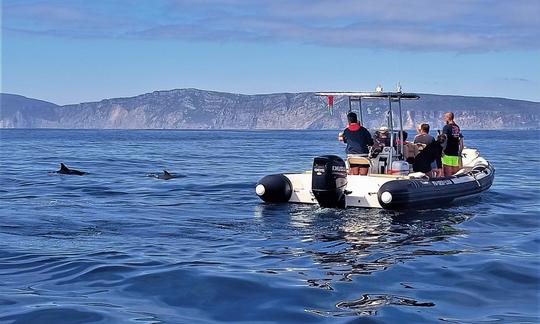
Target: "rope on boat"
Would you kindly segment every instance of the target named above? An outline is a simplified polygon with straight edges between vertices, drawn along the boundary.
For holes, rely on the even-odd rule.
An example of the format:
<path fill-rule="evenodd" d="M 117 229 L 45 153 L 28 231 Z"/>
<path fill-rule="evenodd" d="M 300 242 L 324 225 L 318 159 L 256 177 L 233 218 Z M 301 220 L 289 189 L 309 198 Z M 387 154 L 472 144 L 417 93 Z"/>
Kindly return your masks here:
<path fill-rule="evenodd" d="M 470 172 L 470 174 L 476 182 L 479 188 L 480 186 L 481 188 L 481 185 L 477 179 L 476 177 L 476 173 Z"/>

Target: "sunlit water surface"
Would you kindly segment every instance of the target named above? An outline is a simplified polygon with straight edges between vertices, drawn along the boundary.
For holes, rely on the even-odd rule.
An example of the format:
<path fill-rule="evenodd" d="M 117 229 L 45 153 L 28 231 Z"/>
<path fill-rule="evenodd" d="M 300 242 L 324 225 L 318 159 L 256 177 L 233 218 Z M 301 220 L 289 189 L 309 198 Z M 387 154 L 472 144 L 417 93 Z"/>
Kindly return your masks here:
<path fill-rule="evenodd" d="M 477 323 L 482 322 L 539 322 L 539 290 L 540 139 L 537 131 L 465 131 L 466 145 L 476 147 L 497 168 L 494 186 L 479 198 L 449 208 L 403 213 L 364 209 L 333 210 L 301 205 L 265 205 L 254 195 L 254 184 L 265 174 L 309 170 L 314 156 L 325 154 L 343 154 L 343 146 L 335 140 L 336 132 L 300 131 L 144 131 L 82 130 L 1 130 L 0 168 L 0 322 L 29 323 L 119 322 L 155 323 L 246 322 L 441 322 Z M 89 173 L 84 176 L 67 176 L 47 174 L 57 169 L 60 162 Z M 186 177 L 165 181 L 146 176 L 164 169 Z"/>

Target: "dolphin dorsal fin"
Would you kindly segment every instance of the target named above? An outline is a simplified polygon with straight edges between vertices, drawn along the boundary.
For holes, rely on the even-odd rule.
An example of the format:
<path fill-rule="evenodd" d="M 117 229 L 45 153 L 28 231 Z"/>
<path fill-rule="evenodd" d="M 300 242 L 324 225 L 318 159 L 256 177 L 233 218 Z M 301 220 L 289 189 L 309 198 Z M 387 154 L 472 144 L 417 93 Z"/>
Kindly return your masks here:
<path fill-rule="evenodd" d="M 67 171 L 69 171 L 69 168 L 67 167 L 62 163 L 60 165 L 60 170 Z"/>
<path fill-rule="evenodd" d="M 170 173 L 165 170 L 163 170 L 164 174 L 165 175 L 170 176 Z"/>

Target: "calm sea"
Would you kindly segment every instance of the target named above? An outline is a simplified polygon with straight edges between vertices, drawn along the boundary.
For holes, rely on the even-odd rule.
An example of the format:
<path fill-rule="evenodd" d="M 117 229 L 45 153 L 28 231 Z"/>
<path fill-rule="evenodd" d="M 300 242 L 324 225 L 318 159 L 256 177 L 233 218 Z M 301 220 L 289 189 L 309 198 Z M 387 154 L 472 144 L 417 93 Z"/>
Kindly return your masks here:
<path fill-rule="evenodd" d="M 477 148 L 497 168 L 494 186 L 480 197 L 457 206 L 419 212 L 400 213 L 363 209 L 334 210 L 302 205 L 264 205 L 253 192 L 256 181 L 265 174 L 309 170 L 314 156 L 325 154 L 343 154 L 343 145 L 336 141 L 336 131 L 157 131 L 75 130 L 0 130 L 0 323 L 65 323 L 110 322 L 154 323 L 257 322 L 387 322 L 535 323 L 540 320 L 540 133 L 536 131 L 465 131 L 465 145 Z M 88 172 L 85 176 L 50 175 L 62 161 L 70 167 Z M 146 176 L 164 169 L 186 177 L 165 181 Z"/>

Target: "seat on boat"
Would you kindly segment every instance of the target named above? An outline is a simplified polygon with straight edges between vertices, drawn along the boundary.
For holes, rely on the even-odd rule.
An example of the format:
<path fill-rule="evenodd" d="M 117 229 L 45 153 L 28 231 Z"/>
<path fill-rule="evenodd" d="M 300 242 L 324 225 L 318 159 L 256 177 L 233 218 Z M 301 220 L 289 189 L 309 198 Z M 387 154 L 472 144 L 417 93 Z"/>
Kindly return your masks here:
<path fill-rule="evenodd" d="M 348 156 L 347 159 L 351 174 L 367 175 L 371 166 L 371 162 L 369 158 L 361 156 Z"/>
<path fill-rule="evenodd" d="M 371 165 L 370 159 L 366 157 L 355 156 L 351 156 L 347 158 L 349 165 L 364 165 L 368 167 Z"/>

